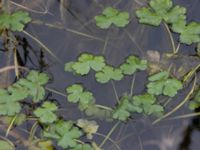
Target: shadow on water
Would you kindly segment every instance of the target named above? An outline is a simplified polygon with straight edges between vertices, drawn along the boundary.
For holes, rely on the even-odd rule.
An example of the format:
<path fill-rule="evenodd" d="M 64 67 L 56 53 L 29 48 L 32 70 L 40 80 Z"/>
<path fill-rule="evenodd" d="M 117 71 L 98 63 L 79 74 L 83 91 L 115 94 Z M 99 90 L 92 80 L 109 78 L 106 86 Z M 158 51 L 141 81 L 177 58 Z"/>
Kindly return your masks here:
<path fill-rule="evenodd" d="M 75 60 L 82 52 L 90 52 L 94 54 L 103 54 L 109 64 L 116 66 L 120 64 L 125 58 L 131 54 L 137 55 L 144 58 L 147 50 L 156 50 L 161 53 L 171 49 L 170 43 L 166 31 L 162 25 L 158 28 L 148 27 L 144 25 L 139 25 L 135 17 L 134 13 L 137 8 L 146 4 L 146 0 L 139 1 L 137 0 L 63 0 L 49 0 L 39 1 L 41 0 L 31 1 L 15 0 L 14 2 L 35 10 L 41 12 L 47 9 L 49 13 L 40 14 L 32 12 L 31 15 L 33 19 L 32 23 L 28 26 L 26 30 L 43 43 L 59 58 L 60 62 L 56 62 L 39 44 L 29 37 L 22 34 L 15 34 L 19 44 L 19 50 L 18 57 L 20 61 L 20 65 L 33 69 L 37 69 L 41 71 L 47 71 L 52 75 L 53 81 L 47 86 L 60 92 L 65 93 L 65 88 L 70 85 L 76 83 L 83 83 L 85 87 L 93 92 L 98 103 L 104 105 L 112 107 L 117 103 L 116 97 L 114 93 L 113 85 L 110 83 L 103 85 L 97 84 L 94 78 L 94 73 L 91 73 L 87 76 L 82 77 L 74 76 L 73 74 L 64 72 L 64 63 Z M 198 150 L 200 146 L 198 142 L 192 142 L 192 137 L 194 132 L 199 131 L 200 127 L 200 119 L 196 117 L 190 121 L 189 119 L 175 120 L 165 121 L 153 126 L 151 123 L 154 118 L 150 118 L 137 115 L 127 123 L 121 123 L 111 136 L 111 138 L 115 143 L 108 141 L 104 146 L 104 150 L 118 150 L 115 144 L 119 145 L 122 150 Z M 100 13 L 106 6 L 114 6 L 122 10 L 127 11 L 131 14 L 131 23 L 124 29 L 119 29 L 112 27 L 108 30 L 102 30 L 97 28 L 93 19 L 95 15 Z M 48 98 L 57 100 L 62 109 L 59 112 L 62 118 L 75 120 L 86 116 L 77 110 L 77 106 L 67 103 L 66 98 L 51 92 Z M 200 0 L 187 1 L 178 0 L 174 2 L 183 5 L 189 9 L 188 15 L 191 20 L 199 21 L 200 7 Z M 128 76 L 121 81 L 113 83 L 119 97 L 126 92 L 130 92 L 133 77 Z M 139 73 L 134 77 L 136 78 L 133 91 L 134 94 L 141 94 L 145 89 L 145 81 L 147 77 L 147 73 Z M 100 127 L 99 132 L 106 135 L 110 130 L 114 126 L 115 122 L 107 122 L 96 119 Z M 195 54 L 194 46 L 181 46 L 181 53 L 189 55 Z M 169 105 L 166 111 L 170 110 L 183 99 L 185 93 L 181 93 L 176 97 L 177 101 Z M 189 111 L 186 107 L 173 115 L 189 113 Z M 21 127 L 28 130 L 32 124 L 27 123 Z M 103 140 L 101 136 L 95 136 L 95 140 L 99 143 Z M 20 144 L 17 149 L 22 150 L 23 149 Z M 0 54 L 5 53 L 0 51 Z"/>

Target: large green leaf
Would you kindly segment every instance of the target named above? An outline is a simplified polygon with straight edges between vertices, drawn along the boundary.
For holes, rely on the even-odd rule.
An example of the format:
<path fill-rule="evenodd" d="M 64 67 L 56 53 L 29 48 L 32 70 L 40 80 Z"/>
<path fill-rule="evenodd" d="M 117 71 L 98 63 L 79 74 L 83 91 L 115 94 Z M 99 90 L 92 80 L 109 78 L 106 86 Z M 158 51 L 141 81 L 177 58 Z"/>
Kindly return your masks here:
<path fill-rule="evenodd" d="M 184 28 L 186 29 L 182 31 L 180 37 L 180 42 L 183 43 L 184 43 L 189 45 L 193 43 L 197 43 L 200 42 L 200 23 L 193 22 L 189 24 Z"/>
<path fill-rule="evenodd" d="M 75 127 L 71 121 L 58 121 L 57 123 L 50 125 L 45 131 L 44 129 L 43 135 L 48 138 L 55 139 L 57 141 L 58 145 L 65 149 L 69 148 L 73 148 L 77 146 L 77 139 L 81 137 L 82 136 L 82 132 L 76 127 Z"/>
<path fill-rule="evenodd" d="M 177 94 L 178 90 L 182 89 L 183 86 L 181 82 L 175 78 L 173 78 L 169 77 L 169 73 L 165 71 L 163 71 L 158 73 L 157 73 L 149 77 L 148 80 L 150 81 L 147 85 L 148 89 L 148 93 L 156 95 L 160 95 L 162 94 L 168 96 L 173 97 Z"/>
<path fill-rule="evenodd" d="M 123 72 L 125 74 L 130 75 L 134 74 L 137 70 L 145 70 L 147 67 L 147 62 L 146 60 L 142 60 L 135 56 L 129 56 L 126 61 L 126 63 L 123 63 L 120 67 L 120 68 Z"/>
<path fill-rule="evenodd" d="M 109 65 L 106 66 L 100 71 L 95 74 L 95 77 L 98 82 L 102 83 L 106 83 L 110 81 L 111 80 L 116 80 L 118 81 L 122 79 L 123 77 L 123 75 L 121 69 L 116 69 L 111 66 L 107 66 Z"/>
<path fill-rule="evenodd" d="M 194 98 L 192 100 L 189 105 L 189 107 L 191 110 L 195 110 L 195 109 L 200 107 L 200 90 L 199 88 L 195 94 Z"/>
<path fill-rule="evenodd" d="M 107 8 L 103 10 L 102 15 L 95 16 L 96 25 L 101 28 L 104 29 L 106 29 L 110 27 L 112 23 L 118 27 L 125 27 L 129 22 L 129 13 L 125 12 L 120 12 L 120 11 L 116 9 L 111 7 L 107 7 Z"/>
<path fill-rule="evenodd" d="M 48 102 L 44 102 L 41 107 L 37 108 L 34 112 L 34 113 L 36 116 L 37 117 L 38 117 L 40 122 L 43 123 L 52 123 L 57 120 L 57 115 L 53 112 L 57 111 L 58 108 L 57 107 L 54 103 Z"/>
<path fill-rule="evenodd" d="M 93 94 L 92 93 L 88 91 L 84 91 L 83 87 L 81 87 L 83 86 L 79 84 L 76 84 L 72 85 L 68 87 L 67 88 L 66 90 L 68 95 L 67 96 L 69 102 L 75 103 L 79 103 L 79 107 L 82 109 L 86 109 L 94 100 Z"/>
<path fill-rule="evenodd" d="M 89 73 L 90 69 L 93 69 L 95 71 L 100 71 L 105 65 L 105 61 L 103 56 L 95 56 L 91 54 L 87 53 L 83 53 L 79 56 L 78 61 L 74 62 L 70 62 L 65 64 L 65 71 L 73 71 L 78 74 L 83 75 L 85 75 Z"/>
<path fill-rule="evenodd" d="M 30 18 L 28 13 L 23 11 L 17 11 L 11 14 L 7 14 L 9 13 L 3 12 L 0 16 L 0 30 L 5 29 L 9 29 L 13 31 L 22 31 L 25 25 L 26 24 L 31 21 L 31 18 Z"/>

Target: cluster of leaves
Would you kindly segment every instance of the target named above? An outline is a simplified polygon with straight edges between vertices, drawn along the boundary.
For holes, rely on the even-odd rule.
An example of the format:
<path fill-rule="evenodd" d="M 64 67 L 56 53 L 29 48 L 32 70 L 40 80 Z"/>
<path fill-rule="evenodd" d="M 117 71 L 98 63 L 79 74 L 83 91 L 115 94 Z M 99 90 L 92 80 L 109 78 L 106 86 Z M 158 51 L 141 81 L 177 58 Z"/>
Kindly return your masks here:
<path fill-rule="evenodd" d="M 120 100 L 120 102 L 114 110 L 113 117 L 114 119 L 118 119 L 122 121 L 126 121 L 131 115 L 131 113 L 141 113 L 145 115 L 149 115 L 160 116 L 163 114 L 164 110 L 162 106 L 158 104 L 156 104 L 156 99 L 153 95 L 146 93 L 142 95 L 132 96 L 123 96 Z"/>
<path fill-rule="evenodd" d="M 190 45 L 188 44 L 196 43 L 200 42 L 200 23 L 194 22 L 192 22 L 188 24 L 186 22 L 186 8 L 183 7 L 178 5 L 174 6 L 173 5 L 172 0 L 150 0 L 149 5 L 149 7 L 143 7 L 136 11 L 136 14 L 139 19 L 139 22 L 142 23 L 157 26 L 163 21 L 170 25 L 172 30 L 177 33 L 180 33 L 180 42 L 183 43 Z"/>
<path fill-rule="evenodd" d="M 76 141 L 79 141 L 79 138 L 83 136 L 83 132 L 77 127 L 76 127 L 72 121 L 64 121 L 60 120 L 53 124 L 52 124 L 47 128 L 43 131 L 43 135 L 44 137 L 56 140 L 58 145 L 63 148 L 65 149 L 76 150 L 93 150 L 93 148 L 88 144 L 80 144 Z"/>
<path fill-rule="evenodd" d="M 21 111 L 21 106 L 20 102 L 29 97 L 32 98 L 33 102 L 37 102 L 43 99 L 45 95 L 44 85 L 48 82 L 49 78 L 47 74 L 38 72 L 33 70 L 34 71 L 29 72 L 29 74 L 24 78 L 19 79 L 18 81 L 10 86 L 6 89 L 0 89 L 0 115 L 5 115 L 12 116 Z"/>
<path fill-rule="evenodd" d="M 182 89 L 183 85 L 182 86 L 182 82 L 175 78 L 170 77 L 168 72 L 167 71 L 163 71 L 158 73 L 157 73 L 149 77 L 148 80 L 151 81 L 147 84 L 148 92 L 149 93 L 155 95 L 160 95 L 162 94 L 167 96 L 174 97 L 177 93 L 178 90 Z"/>
<path fill-rule="evenodd" d="M 196 93 L 194 97 L 191 102 L 190 101 L 189 108 L 192 110 L 194 110 L 200 107 L 200 88 Z"/>
<path fill-rule="evenodd" d="M 111 7 L 108 7 L 103 10 L 102 15 L 99 15 L 95 16 L 96 25 L 101 28 L 103 29 L 107 29 L 108 28 L 113 24 L 118 27 L 125 27 L 129 22 L 129 17 L 130 17 L 128 12 L 120 12 L 120 11 L 116 9 Z"/>
<path fill-rule="evenodd" d="M 6 13 L 8 12 L 4 12 L 0 14 L 0 30 L 8 29 L 12 31 L 22 31 L 25 25 L 26 24 L 31 21 L 31 18 L 30 18 L 28 13 L 23 11 L 17 11 L 10 14 Z"/>
<path fill-rule="evenodd" d="M 125 75 L 131 75 L 135 73 L 136 71 L 141 70 L 145 70 L 147 67 L 147 62 L 146 60 L 142 60 L 137 57 L 132 55 L 127 58 L 126 62 L 122 63 L 119 68 L 115 68 L 111 66 L 106 64 L 103 56 L 95 56 L 91 54 L 86 53 L 82 53 L 84 54 L 81 54 L 76 62 L 70 62 L 65 64 L 65 71 L 68 71 L 76 73 L 76 74 L 85 75 L 89 73 L 90 69 L 92 69 L 97 72 L 96 73 L 95 76 L 96 80 L 100 83 L 106 83 L 110 81 L 111 80 L 117 80 L 117 81 L 121 80 L 124 76 Z"/>

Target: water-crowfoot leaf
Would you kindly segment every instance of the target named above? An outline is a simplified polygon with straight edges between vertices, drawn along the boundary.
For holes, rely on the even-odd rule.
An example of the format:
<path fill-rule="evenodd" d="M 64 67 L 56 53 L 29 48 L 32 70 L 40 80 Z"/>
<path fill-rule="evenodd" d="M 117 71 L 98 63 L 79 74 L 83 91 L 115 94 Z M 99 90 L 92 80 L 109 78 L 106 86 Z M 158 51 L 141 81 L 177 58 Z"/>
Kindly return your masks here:
<path fill-rule="evenodd" d="M 89 73 L 90 69 L 93 69 L 95 71 L 100 71 L 105 65 L 105 60 L 103 56 L 95 56 L 91 54 L 87 53 L 82 53 L 79 57 L 77 61 L 75 62 L 66 63 L 65 66 L 65 70 L 68 71 L 72 71 L 72 70 L 76 73 L 81 75 L 85 75 Z"/>
<path fill-rule="evenodd" d="M 133 74 L 138 70 L 145 70 L 147 67 L 147 62 L 146 60 L 142 60 L 135 56 L 129 56 L 126 60 L 126 62 L 121 65 L 120 66 L 121 71 L 122 69 L 123 74 L 127 75 L 131 75 Z"/>
<path fill-rule="evenodd" d="M 101 28 L 103 29 L 107 29 L 108 28 L 113 24 L 117 26 L 118 27 L 125 27 L 129 22 L 129 17 L 130 17 L 128 12 L 120 12 L 120 11 L 116 9 L 111 7 L 108 7 L 103 10 L 102 15 L 95 16 L 96 25 Z"/>
<path fill-rule="evenodd" d="M 0 140 L 0 150 L 15 150 L 14 144 L 10 145 L 12 144 L 7 142 L 8 141 Z"/>
<path fill-rule="evenodd" d="M 129 97 L 125 96 L 123 96 L 120 100 L 119 104 L 117 105 L 113 112 L 113 118 L 116 119 L 123 121 L 125 121 L 131 116 L 131 112 L 132 112 L 130 108 L 131 106 L 132 108 L 132 105 L 130 101 L 129 102 Z"/>
<path fill-rule="evenodd" d="M 44 102 L 41 107 L 37 108 L 34 112 L 34 113 L 36 116 L 37 117 L 38 117 L 40 122 L 43 123 L 52 123 L 57 120 L 57 115 L 53 112 L 57 111 L 58 107 L 56 106 L 57 105 L 51 102 Z"/>
<path fill-rule="evenodd" d="M 77 139 L 78 139 L 82 136 L 82 132 L 76 127 L 74 125 L 72 121 L 63 121 L 61 120 L 55 123 L 50 125 L 47 129 L 43 131 L 43 136 L 47 138 L 55 139 L 56 140 L 58 145 L 63 148 L 65 149 L 69 148 L 73 148 L 77 146 Z"/>
<path fill-rule="evenodd" d="M 77 103 L 79 104 L 79 108 L 83 110 L 87 108 L 90 104 L 94 102 L 94 98 L 92 93 L 88 91 L 84 91 L 84 89 L 82 85 L 78 84 L 73 84 L 75 85 L 72 85 L 68 87 L 67 86 L 66 92 L 67 90 L 67 95 L 68 101 L 73 103 Z"/>
<path fill-rule="evenodd" d="M 183 7 L 176 5 L 178 6 L 173 7 L 172 5 L 173 5 L 171 0 L 151 0 L 150 3 L 150 7 L 143 7 L 136 11 L 136 14 L 139 19 L 139 22 L 142 23 L 156 26 L 160 25 L 160 24 L 163 19 L 166 23 L 173 24 L 177 23 L 180 19 L 185 19 L 186 9 Z"/>
<path fill-rule="evenodd" d="M 31 21 L 31 18 L 30 18 L 28 13 L 23 11 L 17 11 L 11 14 L 7 14 L 9 13 L 3 12 L 0 16 L 0 30 L 5 29 L 10 29 L 12 31 L 22 31 L 25 25 L 26 24 Z"/>
<path fill-rule="evenodd" d="M 158 73 L 157 73 L 149 77 L 148 80 L 151 81 L 147 84 L 148 92 L 148 93 L 156 95 L 160 95 L 162 94 L 167 96 L 174 97 L 177 93 L 178 90 L 182 89 L 183 85 L 182 86 L 182 82 L 175 78 L 169 77 L 169 73 L 165 71 L 163 71 Z"/>
<path fill-rule="evenodd" d="M 200 42 L 200 23 L 192 22 L 190 23 L 189 23 L 181 33 L 180 38 L 180 42 L 183 43 L 187 44 L 189 45 L 193 43 L 197 43 Z"/>
<path fill-rule="evenodd" d="M 48 82 L 49 78 L 47 74 L 43 73 L 39 73 L 38 71 L 32 70 L 34 71 L 30 71 L 30 73 L 26 76 L 28 77 L 24 78 L 21 79 L 16 83 L 23 87 L 27 88 L 29 96 L 31 96 L 33 98 L 33 102 L 37 102 L 43 99 L 45 95 L 45 90 L 43 86 L 44 85 Z"/>
<path fill-rule="evenodd" d="M 106 83 L 110 81 L 111 80 L 116 80 L 118 81 L 122 79 L 123 77 L 122 71 L 121 69 L 117 69 L 116 67 L 116 69 L 111 66 L 106 65 L 103 69 L 102 67 L 102 70 L 98 72 L 96 72 L 95 76 L 96 80 L 100 83 Z"/>
<path fill-rule="evenodd" d="M 189 105 L 189 107 L 191 110 L 195 110 L 195 109 L 200 107 L 200 90 L 199 88 L 195 94 L 194 98 L 192 100 Z"/>
<path fill-rule="evenodd" d="M 86 134 L 88 139 L 92 139 L 93 138 L 93 134 L 96 133 L 99 127 L 99 125 L 95 122 L 97 121 L 89 121 L 85 119 L 79 119 L 78 118 L 77 123 L 76 125 L 82 129 Z"/>
<path fill-rule="evenodd" d="M 154 96 L 150 94 L 146 93 L 142 95 L 133 96 L 131 102 L 132 100 L 132 105 L 139 109 L 139 108 L 142 109 L 143 114 L 148 115 L 161 116 L 163 114 L 164 110 L 162 106 L 157 104 L 156 105 L 156 100 L 155 96 Z M 138 113 L 140 113 L 139 111 Z"/>

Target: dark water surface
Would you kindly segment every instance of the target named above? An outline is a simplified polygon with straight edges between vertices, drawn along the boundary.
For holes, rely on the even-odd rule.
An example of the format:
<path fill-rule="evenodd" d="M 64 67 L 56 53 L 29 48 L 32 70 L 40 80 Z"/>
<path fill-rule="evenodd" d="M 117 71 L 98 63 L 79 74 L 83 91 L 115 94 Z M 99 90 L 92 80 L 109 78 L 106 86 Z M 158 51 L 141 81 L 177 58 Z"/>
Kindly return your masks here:
<path fill-rule="evenodd" d="M 25 1 L 21 0 L 15 0 L 15 2 L 28 7 L 34 10 L 43 11 L 46 7 L 49 13 L 45 14 L 31 13 L 33 20 L 25 30 L 30 33 L 46 45 L 55 55 L 59 60 L 59 62 L 45 51 L 42 52 L 43 48 L 30 38 L 22 33 L 18 34 L 22 42 L 26 46 L 29 51 L 27 60 L 21 58 L 26 62 L 24 66 L 34 69 L 39 69 L 48 72 L 53 77 L 52 82 L 47 86 L 65 94 L 65 88 L 70 85 L 76 83 L 83 83 L 87 90 L 91 90 L 96 98 L 96 103 L 112 107 L 117 103 L 112 84 L 98 84 L 95 80 L 94 73 L 90 73 L 88 76 L 80 77 L 64 71 L 64 66 L 65 62 L 73 61 L 83 52 L 89 52 L 95 54 L 103 54 L 109 64 L 116 66 L 123 62 L 125 58 L 131 54 L 137 55 L 141 57 L 145 56 L 147 50 L 157 50 L 161 53 L 170 51 L 171 47 L 170 41 L 166 31 L 163 25 L 156 28 L 143 25 L 138 25 L 138 21 L 135 17 L 135 13 L 136 9 L 146 4 L 146 0 L 65 0 L 63 8 L 60 4 L 61 0 L 29 0 Z M 195 118 L 171 120 L 164 120 L 155 125 L 150 124 L 155 120 L 155 118 L 140 116 L 134 116 L 134 118 L 126 123 L 121 123 L 110 137 L 119 145 L 122 150 L 200 150 L 200 118 L 196 117 Z M 113 6 L 122 10 L 127 11 L 131 14 L 132 21 L 126 28 L 120 29 L 113 27 L 108 30 L 102 30 L 96 27 L 93 19 L 95 15 L 99 14 L 106 6 Z M 75 105 L 69 104 L 65 98 L 54 93 L 49 98 L 56 99 L 62 108 L 60 111 L 61 116 L 67 119 L 75 120 L 86 116 L 79 111 Z M 188 21 L 200 21 L 200 0 L 174 0 L 174 3 L 188 8 Z M 128 76 L 118 82 L 114 82 L 118 96 L 122 96 L 123 93 L 130 92 L 131 83 L 133 76 Z M 141 94 L 145 89 L 147 73 L 137 73 L 135 77 L 134 94 Z M 98 132 L 106 135 L 117 122 L 107 122 L 96 119 L 100 127 Z M 173 102 L 167 105 L 166 112 L 172 110 L 185 96 L 191 87 L 189 84 L 188 89 L 176 96 Z M 195 54 L 195 45 L 190 46 L 180 46 L 180 53 L 190 55 Z M 181 109 L 174 113 L 171 117 L 191 113 L 185 105 Z M 117 150 L 114 144 L 108 140 L 102 149 L 107 150 Z M 95 136 L 97 144 L 101 143 L 102 137 Z M 24 54 L 24 47 L 19 47 L 21 54 Z M 1 58 L 3 54 L 1 51 L 0 60 Z M 19 146 L 19 150 L 24 149 Z"/>

